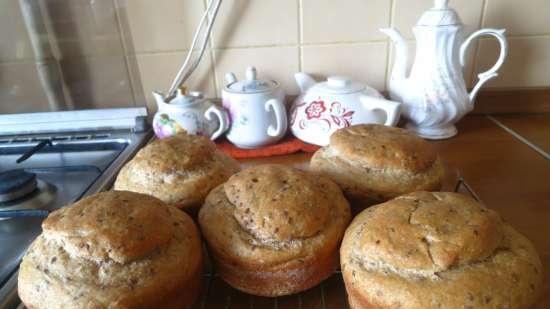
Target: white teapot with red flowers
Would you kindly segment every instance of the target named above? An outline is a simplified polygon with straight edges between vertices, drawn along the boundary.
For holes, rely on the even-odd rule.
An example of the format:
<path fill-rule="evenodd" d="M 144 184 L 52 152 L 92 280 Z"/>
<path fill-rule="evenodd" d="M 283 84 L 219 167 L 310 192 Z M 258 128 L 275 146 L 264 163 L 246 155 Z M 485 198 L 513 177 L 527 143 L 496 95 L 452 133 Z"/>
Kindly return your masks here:
<path fill-rule="evenodd" d="M 359 124 L 367 124 L 372 123 L 393 126 L 397 124 L 400 114 L 400 103 L 387 100 L 375 89 L 366 85 L 341 76 L 331 76 L 325 81 L 318 83 L 310 76 L 304 73 L 296 73 L 295 78 L 302 94 L 294 101 L 290 113 L 290 124 L 292 133 L 298 138 L 308 143 L 324 146 L 329 144 L 330 135 L 339 129 Z"/>

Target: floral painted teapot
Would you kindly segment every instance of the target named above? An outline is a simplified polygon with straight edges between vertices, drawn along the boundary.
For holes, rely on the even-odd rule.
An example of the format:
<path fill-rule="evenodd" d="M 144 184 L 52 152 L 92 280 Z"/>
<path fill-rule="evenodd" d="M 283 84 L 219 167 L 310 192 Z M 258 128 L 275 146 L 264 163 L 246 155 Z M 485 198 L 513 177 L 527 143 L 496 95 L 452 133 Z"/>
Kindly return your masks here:
<path fill-rule="evenodd" d="M 229 118 L 226 111 L 221 107 L 217 106 L 205 99 L 203 94 L 199 92 L 191 92 L 185 95 L 183 90 L 178 89 L 176 96 L 167 103 L 161 93 L 153 92 L 158 108 L 153 120 L 153 126 L 156 136 L 161 139 L 172 136 L 183 130 L 190 134 L 202 135 L 209 137 L 213 140 L 222 135 L 229 127 Z"/>
<path fill-rule="evenodd" d="M 290 118 L 291 131 L 296 137 L 308 143 L 324 146 L 329 144 L 330 135 L 339 129 L 359 124 L 375 123 L 393 126 L 398 123 L 400 112 L 400 104 L 396 102 L 385 100 L 381 94 L 373 88 L 345 77 L 335 76 L 328 77 L 327 81 L 318 83 L 309 75 L 302 73 L 296 73 L 295 78 L 302 93 L 295 101 L 291 109 Z"/>

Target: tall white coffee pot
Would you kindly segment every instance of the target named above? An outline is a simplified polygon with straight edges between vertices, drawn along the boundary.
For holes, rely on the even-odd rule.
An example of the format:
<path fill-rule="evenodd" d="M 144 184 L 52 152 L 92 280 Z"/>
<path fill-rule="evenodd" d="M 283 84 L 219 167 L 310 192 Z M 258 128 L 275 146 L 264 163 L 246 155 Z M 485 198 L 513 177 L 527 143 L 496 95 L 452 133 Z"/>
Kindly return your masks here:
<path fill-rule="evenodd" d="M 483 29 L 475 32 L 464 41 L 463 36 L 463 25 L 458 15 L 453 9 L 448 7 L 448 0 L 435 0 L 435 6 L 424 13 L 413 30 L 416 40 L 416 56 L 409 76 L 406 75 L 408 53 L 407 44 L 405 40 L 395 28 L 380 29 L 394 41 L 396 51 L 394 64 L 389 83 L 389 90 L 391 99 L 402 103 L 402 115 L 408 120 L 407 127 L 421 136 L 430 139 L 441 139 L 454 136 L 457 132 L 454 124 L 467 113 L 472 110 L 476 95 L 481 87 L 488 81 L 496 76 L 507 55 L 507 42 L 505 38 L 503 29 Z M 490 35 L 497 38 L 501 46 L 500 55 L 495 65 L 487 71 L 478 75 L 479 79 L 472 91 L 468 93 L 462 70 L 465 64 L 465 52 L 476 37 Z"/>

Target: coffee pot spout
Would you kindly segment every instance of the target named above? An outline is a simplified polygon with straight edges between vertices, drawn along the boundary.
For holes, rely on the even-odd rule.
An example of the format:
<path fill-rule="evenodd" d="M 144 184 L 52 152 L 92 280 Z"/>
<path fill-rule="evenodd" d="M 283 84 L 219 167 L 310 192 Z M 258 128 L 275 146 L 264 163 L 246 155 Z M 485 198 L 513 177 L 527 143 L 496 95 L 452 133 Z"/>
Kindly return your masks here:
<path fill-rule="evenodd" d="M 397 83 L 403 84 L 407 78 L 406 73 L 408 65 L 408 49 L 407 44 L 405 40 L 398 30 L 394 28 L 384 28 L 379 30 L 387 35 L 394 42 L 396 51 L 395 55 L 395 59 L 391 75 L 391 81 Z"/>

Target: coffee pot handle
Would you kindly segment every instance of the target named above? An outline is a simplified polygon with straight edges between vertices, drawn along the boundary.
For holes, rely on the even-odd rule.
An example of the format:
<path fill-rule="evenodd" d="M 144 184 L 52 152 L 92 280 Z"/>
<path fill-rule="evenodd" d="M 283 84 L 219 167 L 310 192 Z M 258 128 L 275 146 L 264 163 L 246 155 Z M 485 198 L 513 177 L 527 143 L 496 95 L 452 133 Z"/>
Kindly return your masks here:
<path fill-rule="evenodd" d="M 386 119 L 384 125 L 387 126 L 394 126 L 398 123 L 400 116 L 400 110 L 401 104 L 397 102 L 371 96 L 363 96 L 359 99 L 364 107 L 370 110 L 374 110 L 378 109 L 383 110 L 386 114 Z"/>
<path fill-rule="evenodd" d="M 284 105 L 282 101 L 278 99 L 269 99 L 265 104 L 265 110 L 268 112 L 273 111 L 275 116 L 276 123 L 276 127 L 270 124 L 267 130 L 267 134 L 272 137 L 279 137 L 283 136 L 286 132 L 287 128 L 287 123 L 286 110 Z"/>
<path fill-rule="evenodd" d="M 496 29 L 488 28 L 486 29 L 482 29 L 473 33 L 473 34 L 464 41 L 460 48 L 460 63 L 463 68 L 465 64 L 465 53 L 467 49 L 473 41 L 477 37 L 485 35 L 491 35 L 498 39 L 500 46 L 500 54 L 498 59 L 495 65 L 487 71 L 479 74 L 478 75 L 479 80 L 472 90 L 469 95 L 470 101 L 473 103 L 478 92 L 483 85 L 488 81 L 498 76 L 497 72 L 503 64 L 507 55 L 508 50 L 508 46 L 507 41 L 504 34 L 506 29 Z"/>
<path fill-rule="evenodd" d="M 204 114 L 205 118 L 209 121 L 212 121 L 215 116 L 218 120 L 219 126 L 217 130 L 210 136 L 211 140 L 215 140 L 224 133 L 228 129 L 230 124 L 229 122 L 229 118 L 226 111 L 221 107 L 213 105 L 207 109 Z"/>

